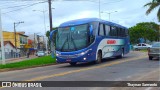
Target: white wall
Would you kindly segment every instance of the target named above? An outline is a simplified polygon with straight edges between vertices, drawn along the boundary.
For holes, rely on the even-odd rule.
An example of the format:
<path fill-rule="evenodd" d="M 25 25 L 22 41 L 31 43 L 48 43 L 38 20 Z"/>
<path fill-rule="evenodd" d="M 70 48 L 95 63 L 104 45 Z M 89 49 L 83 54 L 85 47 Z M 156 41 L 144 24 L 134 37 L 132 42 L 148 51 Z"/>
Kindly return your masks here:
<path fill-rule="evenodd" d="M 12 49 L 14 53 L 16 50 L 13 46 L 12 48 L 12 44 L 11 46 L 8 42 L 4 47 L 5 48 L 5 52 L 11 52 Z"/>

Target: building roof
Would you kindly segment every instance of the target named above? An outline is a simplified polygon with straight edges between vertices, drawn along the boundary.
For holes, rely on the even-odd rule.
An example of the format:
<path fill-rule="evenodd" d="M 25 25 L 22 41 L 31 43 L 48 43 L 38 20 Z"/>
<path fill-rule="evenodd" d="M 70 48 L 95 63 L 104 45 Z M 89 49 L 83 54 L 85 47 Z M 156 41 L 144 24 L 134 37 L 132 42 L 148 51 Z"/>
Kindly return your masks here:
<path fill-rule="evenodd" d="M 4 41 L 4 46 L 8 44 L 9 43 L 14 49 L 15 46 L 9 41 Z M 0 43 L 0 48 L 1 46 L 1 41 Z"/>
<path fill-rule="evenodd" d="M 29 36 L 25 35 L 25 32 L 16 32 L 16 34 L 18 34 L 22 36 L 28 37 Z M 15 32 L 3 31 L 4 32 L 14 33 Z"/>
<path fill-rule="evenodd" d="M 16 33 L 20 34 L 25 34 L 25 32 L 23 31 L 19 32 Z"/>
<path fill-rule="evenodd" d="M 23 34 L 17 33 L 20 35 L 25 37 L 29 37 L 28 36 Z"/>

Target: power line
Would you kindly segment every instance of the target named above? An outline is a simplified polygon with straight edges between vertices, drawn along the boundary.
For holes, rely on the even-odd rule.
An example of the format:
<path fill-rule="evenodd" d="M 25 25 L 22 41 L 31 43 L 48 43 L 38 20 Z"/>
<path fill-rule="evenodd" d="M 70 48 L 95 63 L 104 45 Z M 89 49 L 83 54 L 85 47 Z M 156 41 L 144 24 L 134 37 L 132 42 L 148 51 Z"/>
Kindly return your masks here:
<path fill-rule="evenodd" d="M 123 1 L 124 0 L 118 0 L 120 1 L 116 1 L 104 3 L 101 4 L 105 4 L 116 3 Z"/>
<path fill-rule="evenodd" d="M 19 5 L 7 7 L 2 8 L 0 9 L 5 9 L 14 8 L 26 6 L 33 5 L 31 4 L 22 4 L 24 5 Z M 38 3 L 34 3 L 32 4 L 36 4 Z M 39 3 L 40 3 L 40 2 L 39 1 Z"/>
<path fill-rule="evenodd" d="M 1 4 L 0 5 L 1 9 L 2 8 L 8 7 L 8 5 L 16 5 L 25 4 L 27 3 L 23 1 L 23 2 L 18 1 L 20 2 L 14 1 L 3 1 L 5 2 L 0 1 Z"/>
<path fill-rule="evenodd" d="M 19 10 L 27 8 L 38 4 L 47 2 L 48 1 L 44 1 L 42 2 L 34 3 L 29 5 L 25 5 L 26 7 L 21 8 L 13 10 L 3 13 L 1 14 L 11 13 L 9 12 L 19 11 Z M 17 5 L 16 7 L 18 7 Z M 11 8 L 10 6 L 9 8 Z"/>
<path fill-rule="evenodd" d="M 11 1 L 6 1 L 4 2 L 0 1 L 2 6 L 2 4 L 5 5 L 11 2 Z M 14 1 L 12 1 L 12 2 L 13 2 Z"/>

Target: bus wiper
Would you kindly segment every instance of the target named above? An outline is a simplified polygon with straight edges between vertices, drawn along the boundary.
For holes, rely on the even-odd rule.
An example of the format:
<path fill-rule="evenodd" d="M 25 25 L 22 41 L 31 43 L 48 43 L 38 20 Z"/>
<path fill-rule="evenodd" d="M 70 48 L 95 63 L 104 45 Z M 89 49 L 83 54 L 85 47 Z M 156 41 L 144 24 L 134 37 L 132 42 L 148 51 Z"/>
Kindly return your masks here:
<path fill-rule="evenodd" d="M 71 39 L 76 50 L 77 50 L 77 48 L 72 35 L 71 33 Z"/>
<path fill-rule="evenodd" d="M 62 45 L 61 50 L 62 51 L 66 42 L 68 41 L 68 35 L 67 37 Z"/>

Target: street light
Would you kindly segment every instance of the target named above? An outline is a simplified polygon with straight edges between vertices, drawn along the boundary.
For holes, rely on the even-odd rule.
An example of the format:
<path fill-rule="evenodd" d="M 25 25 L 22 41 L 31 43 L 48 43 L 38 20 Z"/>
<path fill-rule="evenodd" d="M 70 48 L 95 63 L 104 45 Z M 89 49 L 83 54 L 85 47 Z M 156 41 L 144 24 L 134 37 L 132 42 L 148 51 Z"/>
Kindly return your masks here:
<path fill-rule="evenodd" d="M 44 11 L 38 10 L 32 10 L 34 11 L 38 11 L 43 13 L 44 19 L 44 23 L 45 35 L 46 33 L 46 29 L 45 16 L 45 12 L 48 10 L 42 10 Z M 45 44 L 46 42 L 45 48 L 46 46 L 46 50 L 48 53 L 48 46 L 47 48 L 48 43 L 47 45 L 47 38 L 46 40 Z"/>
<path fill-rule="evenodd" d="M 119 11 L 114 11 L 112 12 L 100 12 L 103 13 L 107 13 L 109 16 L 109 20 L 110 22 L 110 17 L 111 13 L 114 13 Z"/>
<path fill-rule="evenodd" d="M 99 17 L 101 20 L 101 11 L 100 13 L 101 9 L 101 5 L 100 7 L 101 3 L 100 0 L 99 1 Z"/>
<path fill-rule="evenodd" d="M 37 34 L 41 33 L 39 31 L 38 33 L 34 33 L 34 48 L 36 48 L 36 44 Z M 38 39 L 37 42 L 38 44 Z"/>
<path fill-rule="evenodd" d="M 20 22 L 14 22 L 14 33 L 15 39 L 15 43 L 16 55 L 17 53 L 17 45 L 16 32 L 16 26 L 17 26 L 21 23 L 25 23 L 22 21 Z"/>

